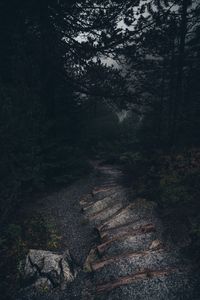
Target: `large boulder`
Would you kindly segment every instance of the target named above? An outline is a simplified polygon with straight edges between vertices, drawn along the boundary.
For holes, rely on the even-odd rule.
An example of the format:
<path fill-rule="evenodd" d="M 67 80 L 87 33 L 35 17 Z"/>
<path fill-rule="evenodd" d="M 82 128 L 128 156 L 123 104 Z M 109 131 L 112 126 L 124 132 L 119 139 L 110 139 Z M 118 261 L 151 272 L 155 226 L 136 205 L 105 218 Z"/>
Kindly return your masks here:
<path fill-rule="evenodd" d="M 23 278 L 26 285 L 31 285 L 35 288 L 49 289 L 57 287 L 65 288 L 67 284 L 71 283 L 75 278 L 77 273 L 75 265 L 69 251 L 67 251 L 63 254 L 59 254 L 49 251 L 41 250 L 37 250 L 31 249 L 27 255 L 25 261 L 23 268 Z"/>

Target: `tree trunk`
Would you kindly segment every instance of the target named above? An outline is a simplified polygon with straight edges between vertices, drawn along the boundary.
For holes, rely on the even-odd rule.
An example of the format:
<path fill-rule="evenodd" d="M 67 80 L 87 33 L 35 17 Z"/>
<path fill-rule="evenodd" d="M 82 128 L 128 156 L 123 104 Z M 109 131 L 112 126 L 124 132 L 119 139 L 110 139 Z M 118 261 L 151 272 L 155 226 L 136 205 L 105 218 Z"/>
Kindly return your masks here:
<path fill-rule="evenodd" d="M 178 52 L 177 71 L 176 90 L 175 92 L 173 118 L 173 123 L 172 127 L 173 131 L 172 142 L 173 140 L 173 145 L 177 144 L 180 138 L 180 131 L 181 123 L 180 125 L 181 117 L 181 106 L 183 102 L 183 69 L 184 65 L 185 47 L 185 43 L 187 31 L 187 24 L 188 20 L 187 19 L 189 0 L 183 0 L 182 3 L 181 21 L 180 28 L 180 39 Z"/>
<path fill-rule="evenodd" d="M 52 57 L 52 52 L 53 50 L 51 46 L 51 35 L 52 35 L 48 9 L 48 1 L 46 0 L 42 0 L 40 6 L 40 19 L 41 41 L 41 54 L 40 58 L 41 74 L 41 99 L 43 104 L 44 102 L 46 117 L 49 119 L 53 119 L 55 114 L 55 91 L 54 72 Z"/>
<path fill-rule="evenodd" d="M 160 99 L 158 113 L 158 126 L 157 130 L 158 134 L 158 145 L 159 147 L 162 146 L 162 122 L 163 116 L 164 102 L 165 86 L 165 71 L 166 73 L 165 65 L 163 65 L 162 77 L 161 82 L 161 86 Z"/>

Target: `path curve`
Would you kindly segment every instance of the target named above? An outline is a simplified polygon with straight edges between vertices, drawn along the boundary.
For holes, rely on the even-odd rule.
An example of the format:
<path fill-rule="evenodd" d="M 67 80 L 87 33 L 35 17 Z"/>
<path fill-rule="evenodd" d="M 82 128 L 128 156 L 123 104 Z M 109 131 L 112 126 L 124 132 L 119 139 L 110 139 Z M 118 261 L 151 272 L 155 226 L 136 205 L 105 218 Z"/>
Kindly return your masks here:
<path fill-rule="evenodd" d="M 85 217 L 99 234 L 99 241 L 98 245 L 91 249 L 84 266 L 84 270 L 92 275 L 90 290 L 83 292 L 83 299 L 114 300 L 120 299 L 133 300 L 173 300 L 180 300 L 178 299 L 189 300 L 200 299 L 198 291 L 198 285 L 199 281 L 190 263 L 183 258 L 177 248 L 170 247 L 166 245 L 163 239 L 163 230 L 161 221 L 157 215 L 156 210 L 156 203 L 142 199 L 130 199 L 129 192 L 121 183 L 123 176 L 121 170 L 116 167 L 96 165 L 99 176 L 98 185 L 94 187 L 92 191 L 81 198 L 80 202 Z"/>

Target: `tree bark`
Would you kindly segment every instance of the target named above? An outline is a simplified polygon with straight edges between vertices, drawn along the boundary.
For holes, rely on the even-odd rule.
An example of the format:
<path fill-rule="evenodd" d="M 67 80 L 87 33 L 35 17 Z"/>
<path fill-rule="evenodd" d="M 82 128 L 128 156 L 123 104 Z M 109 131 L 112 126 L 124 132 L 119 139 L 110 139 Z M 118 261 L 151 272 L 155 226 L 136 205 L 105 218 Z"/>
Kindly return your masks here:
<path fill-rule="evenodd" d="M 174 101 L 173 122 L 172 129 L 173 127 L 173 132 L 172 139 L 173 145 L 177 144 L 180 138 L 180 133 L 181 123 L 180 125 L 181 117 L 181 106 L 183 102 L 183 76 L 184 78 L 183 70 L 184 66 L 185 50 L 185 45 L 187 30 L 187 26 L 188 20 L 187 20 L 189 0 L 183 0 L 182 3 L 181 21 L 180 26 L 180 39 L 178 51 L 177 71 L 176 88 Z"/>

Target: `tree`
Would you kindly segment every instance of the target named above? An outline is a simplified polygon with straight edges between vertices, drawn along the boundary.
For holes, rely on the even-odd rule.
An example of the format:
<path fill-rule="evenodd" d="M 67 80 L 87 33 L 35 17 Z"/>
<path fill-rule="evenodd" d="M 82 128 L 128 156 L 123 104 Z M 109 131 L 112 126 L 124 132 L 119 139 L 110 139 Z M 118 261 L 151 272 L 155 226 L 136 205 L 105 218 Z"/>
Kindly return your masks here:
<path fill-rule="evenodd" d="M 81 141 L 81 122 L 80 118 L 84 118 L 76 93 L 83 89 L 91 93 L 93 89 L 85 87 L 84 83 L 80 81 L 80 72 L 86 73 L 94 57 L 110 53 L 115 48 L 122 36 L 122 29 L 118 29 L 118 24 L 129 10 L 131 1 L 67 1 L 55 1 L 51 0 L 37 1 L 15 1 L 10 2 L 3 0 L 0 5 L 0 25 L 1 29 L 0 36 L 2 46 L 0 52 L 1 60 L 0 64 L 1 72 L 0 76 L 1 88 L 0 94 L 1 108 L 1 122 L 0 126 L 1 138 L 1 174 L 3 178 L 1 182 L 2 213 L 4 218 L 16 201 L 22 191 L 38 188 L 62 177 L 65 182 L 72 179 L 77 168 L 71 162 L 77 165 L 77 155 L 82 162 Z M 104 93 L 109 89 L 105 85 Z M 97 90 L 102 90 L 101 83 Z M 90 103 L 90 95 L 87 99 Z"/>

